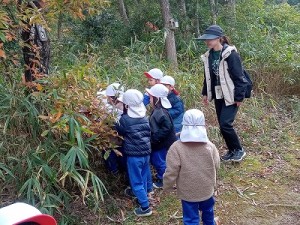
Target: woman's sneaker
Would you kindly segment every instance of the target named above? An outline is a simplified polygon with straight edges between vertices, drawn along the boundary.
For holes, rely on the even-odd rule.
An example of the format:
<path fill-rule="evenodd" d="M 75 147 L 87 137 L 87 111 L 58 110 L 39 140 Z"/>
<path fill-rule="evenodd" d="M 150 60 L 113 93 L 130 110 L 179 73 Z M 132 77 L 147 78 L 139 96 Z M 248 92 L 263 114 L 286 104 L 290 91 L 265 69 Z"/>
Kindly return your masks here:
<path fill-rule="evenodd" d="M 246 153 L 243 149 L 241 150 L 235 150 L 233 156 L 231 157 L 231 161 L 236 162 L 241 162 L 246 155 Z"/>
<path fill-rule="evenodd" d="M 225 155 L 221 156 L 221 160 L 224 161 L 231 161 L 231 160 L 234 155 L 234 151 L 228 151 Z"/>
<path fill-rule="evenodd" d="M 134 213 L 136 216 L 143 217 L 152 215 L 152 211 L 150 207 L 148 207 L 148 208 L 144 210 L 140 207 L 138 209 L 137 207 L 134 211 Z"/>

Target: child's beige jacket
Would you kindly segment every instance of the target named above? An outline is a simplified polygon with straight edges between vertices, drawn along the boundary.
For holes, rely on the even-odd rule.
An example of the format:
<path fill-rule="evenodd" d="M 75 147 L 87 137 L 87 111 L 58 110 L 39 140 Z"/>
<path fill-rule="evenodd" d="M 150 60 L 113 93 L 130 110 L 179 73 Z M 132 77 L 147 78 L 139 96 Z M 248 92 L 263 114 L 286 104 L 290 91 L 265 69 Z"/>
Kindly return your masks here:
<path fill-rule="evenodd" d="M 210 142 L 206 143 L 197 143 L 176 141 L 170 148 L 167 155 L 167 168 L 164 175 L 163 184 L 164 184 L 163 188 L 167 191 L 173 188 L 173 186 L 176 182 L 177 188 L 177 194 L 180 199 L 193 202 L 203 201 L 213 196 L 214 188 L 216 185 L 216 172 L 220 165 L 220 159 L 218 151 L 214 144 Z"/>

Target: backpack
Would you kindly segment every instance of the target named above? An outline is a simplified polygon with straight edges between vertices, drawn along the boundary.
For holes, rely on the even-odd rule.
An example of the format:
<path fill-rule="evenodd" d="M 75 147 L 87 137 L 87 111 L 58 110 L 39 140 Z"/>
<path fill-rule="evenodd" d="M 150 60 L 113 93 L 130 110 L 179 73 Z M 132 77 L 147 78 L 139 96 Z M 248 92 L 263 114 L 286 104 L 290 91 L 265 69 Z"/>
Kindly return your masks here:
<path fill-rule="evenodd" d="M 247 81 L 246 89 L 245 94 L 245 98 L 250 98 L 252 94 L 253 84 L 253 83 L 248 72 L 244 69 L 243 72 L 244 76 Z"/>
<path fill-rule="evenodd" d="M 47 33 L 43 26 L 39 25 L 35 25 L 37 30 L 39 40 L 43 42 L 46 41 L 48 41 L 48 38 Z"/>

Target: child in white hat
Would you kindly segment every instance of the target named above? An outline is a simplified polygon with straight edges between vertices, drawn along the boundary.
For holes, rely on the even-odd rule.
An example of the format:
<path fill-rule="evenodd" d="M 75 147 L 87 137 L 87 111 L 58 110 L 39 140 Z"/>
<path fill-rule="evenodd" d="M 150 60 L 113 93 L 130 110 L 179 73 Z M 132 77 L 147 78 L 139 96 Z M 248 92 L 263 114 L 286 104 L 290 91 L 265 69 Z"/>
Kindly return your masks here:
<path fill-rule="evenodd" d="M 169 109 L 168 110 L 169 113 L 173 120 L 176 134 L 180 135 L 179 134 L 182 128 L 182 122 L 184 111 L 184 105 L 182 100 L 179 95 L 179 93 L 175 88 L 175 80 L 173 77 L 169 76 L 165 76 L 161 79 L 160 83 L 166 86 L 169 90 L 168 99 L 170 102 L 172 107 Z"/>
<path fill-rule="evenodd" d="M 105 105 L 107 110 L 112 113 L 115 114 L 116 114 L 117 120 L 119 119 L 123 112 L 123 104 L 118 101 L 118 99 L 124 92 L 124 86 L 119 83 L 113 83 L 109 85 L 108 85 L 106 89 L 103 91 L 98 91 L 97 93 L 97 97 L 102 100 Z"/>
<path fill-rule="evenodd" d="M 115 116 L 116 121 L 118 121 L 123 113 L 123 104 L 120 100 L 124 92 L 124 86 L 121 84 L 116 82 L 107 86 L 105 90 L 97 92 L 97 96 L 103 103 L 108 114 Z M 127 171 L 126 160 L 122 147 L 117 147 L 118 154 L 112 149 L 108 149 L 102 152 L 104 158 L 105 153 L 109 151 L 108 155 L 104 160 L 106 168 L 114 175 L 118 175 L 120 171 L 121 172 Z M 117 146 L 121 145 L 122 141 L 118 138 L 112 137 L 110 141 L 114 143 Z"/>
<path fill-rule="evenodd" d="M 163 73 L 160 69 L 156 68 L 152 69 L 147 72 L 144 72 L 144 74 L 148 80 L 148 84 L 150 88 L 156 84 L 158 84 L 160 83 L 160 79 L 163 77 Z M 150 98 L 147 92 L 144 95 L 144 97 L 143 102 L 146 107 L 150 102 Z"/>
<path fill-rule="evenodd" d="M 51 216 L 46 214 L 42 214 L 38 209 L 28 204 L 24 203 L 18 202 L 2 208 L 0 210 L 0 224 L 3 225 L 32 225 L 55 225 L 57 224 L 55 219 Z"/>
<path fill-rule="evenodd" d="M 167 152 L 169 148 L 176 140 L 174 125 L 172 119 L 167 110 L 172 107 L 167 97 L 169 92 L 167 88 L 162 84 L 157 84 L 150 88 L 146 90 L 150 96 L 150 102 L 153 109 L 149 119 L 150 123 L 151 131 L 151 145 L 152 149 L 151 156 L 151 162 L 155 169 L 157 173 L 156 177 L 158 181 L 152 184 L 154 188 L 163 188 L 163 175 L 165 171 L 166 167 L 166 158 Z"/>
<path fill-rule="evenodd" d="M 202 214 L 202 220 L 204 225 L 215 225 L 214 218 L 214 205 L 215 201 L 213 197 L 214 189 L 216 185 L 216 173 L 220 163 L 219 153 L 215 145 L 210 142 L 207 136 L 204 114 L 200 110 L 192 109 L 185 112 L 183 119 L 183 127 L 180 136 L 180 141 L 175 142 L 170 148 L 167 155 L 167 168 L 163 178 L 164 183 L 163 187 L 164 191 L 173 190 L 173 186 L 176 182 L 178 197 L 182 200 L 183 218 L 183 224 L 200 224 L 199 210 Z"/>
<path fill-rule="evenodd" d="M 140 207 L 135 209 L 134 212 L 137 216 L 149 216 L 153 213 L 149 205 L 149 200 L 146 191 L 153 187 L 148 187 L 149 183 L 152 183 L 150 175 L 150 155 L 151 151 L 150 136 L 151 136 L 149 122 L 146 116 L 146 109 L 143 103 L 143 95 L 140 91 L 133 89 L 129 89 L 123 94 L 122 101 L 124 104 L 124 113 L 121 117 L 118 124 L 116 126 L 118 133 L 124 137 L 123 148 L 127 158 L 127 168 L 132 192 L 137 197 Z"/>

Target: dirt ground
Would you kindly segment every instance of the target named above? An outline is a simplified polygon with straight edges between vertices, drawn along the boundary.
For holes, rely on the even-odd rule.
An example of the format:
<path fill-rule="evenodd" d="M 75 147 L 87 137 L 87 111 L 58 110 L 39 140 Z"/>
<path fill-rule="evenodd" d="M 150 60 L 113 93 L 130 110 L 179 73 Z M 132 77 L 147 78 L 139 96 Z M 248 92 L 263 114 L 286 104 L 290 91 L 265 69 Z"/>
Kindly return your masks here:
<path fill-rule="evenodd" d="M 215 216 L 218 216 L 222 225 L 276 225 L 289 224 L 296 225 L 300 224 L 300 150 L 296 148 L 282 154 L 267 155 L 253 154 L 249 152 L 247 158 L 240 164 L 235 164 L 229 163 L 221 165 L 216 194 Z M 136 201 L 126 198 L 121 191 L 105 202 L 105 210 L 98 216 L 94 214 L 83 215 L 83 224 L 142 224 L 147 225 L 170 224 L 182 224 L 181 218 L 182 216 L 180 201 L 176 198 L 176 193 L 166 194 L 160 190 L 156 190 L 152 199 L 153 215 L 148 218 L 136 218 L 132 211 L 136 205 Z M 81 214 L 84 211 L 79 210 Z"/>

